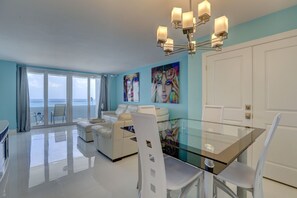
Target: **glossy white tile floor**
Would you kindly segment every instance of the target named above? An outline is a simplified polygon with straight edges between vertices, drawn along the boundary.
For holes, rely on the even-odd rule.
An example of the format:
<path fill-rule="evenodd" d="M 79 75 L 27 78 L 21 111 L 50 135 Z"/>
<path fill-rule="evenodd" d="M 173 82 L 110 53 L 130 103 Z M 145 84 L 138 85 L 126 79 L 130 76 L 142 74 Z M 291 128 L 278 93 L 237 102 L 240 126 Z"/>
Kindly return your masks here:
<path fill-rule="evenodd" d="M 59 127 L 47 129 L 33 130 L 29 133 L 14 134 L 10 135 L 10 156 L 9 167 L 7 173 L 0 184 L 0 197 L 11 198 L 93 198 L 132 198 L 137 197 L 136 183 L 137 179 L 137 155 L 129 157 L 117 162 L 113 163 L 96 151 L 93 143 L 86 143 L 77 137 L 77 133 L 75 125 L 70 127 Z M 268 180 L 264 180 L 264 185 L 265 197 L 270 198 L 278 198 L 280 197 L 293 198 L 297 197 L 297 190 Z M 196 188 L 187 197 L 192 198 L 196 197 Z M 220 192 L 219 197 L 227 197 Z"/>

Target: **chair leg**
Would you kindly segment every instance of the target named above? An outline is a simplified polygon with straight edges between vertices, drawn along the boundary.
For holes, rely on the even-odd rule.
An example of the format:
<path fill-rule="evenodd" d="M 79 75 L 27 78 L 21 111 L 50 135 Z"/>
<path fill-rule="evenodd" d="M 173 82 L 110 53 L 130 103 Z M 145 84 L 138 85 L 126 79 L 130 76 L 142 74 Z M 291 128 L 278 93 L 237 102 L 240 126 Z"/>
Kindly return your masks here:
<path fill-rule="evenodd" d="M 214 185 L 213 192 L 214 198 L 217 198 L 217 186 Z"/>
<path fill-rule="evenodd" d="M 172 191 L 167 190 L 167 198 L 171 198 L 171 194 L 169 193 Z"/>
<path fill-rule="evenodd" d="M 197 181 L 198 180 L 194 180 L 194 181 L 183 188 L 181 190 L 181 194 L 180 192 L 179 198 L 185 198 L 186 196 L 193 186 Z M 198 183 L 200 179 L 199 177 L 198 181 Z"/>
<path fill-rule="evenodd" d="M 259 187 L 257 188 L 252 189 L 253 198 L 263 198 L 264 196 L 262 182 L 261 182 Z"/>
<path fill-rule="evenodd" d="M 214 177 L 214 188 L 219 188 L 225 192 L 226 193 L 233 198 L 239 198 L 228 186 L 221 181 Z"/>
<path fill-rule="evenodd" d="M 198 184 L 197 189 L 197 194 L 198 198 L 203 198 L 204 196 L 204 185 L 203 187 L 204 183 L 204 174 L 198 179 L 197 186 Z"/>

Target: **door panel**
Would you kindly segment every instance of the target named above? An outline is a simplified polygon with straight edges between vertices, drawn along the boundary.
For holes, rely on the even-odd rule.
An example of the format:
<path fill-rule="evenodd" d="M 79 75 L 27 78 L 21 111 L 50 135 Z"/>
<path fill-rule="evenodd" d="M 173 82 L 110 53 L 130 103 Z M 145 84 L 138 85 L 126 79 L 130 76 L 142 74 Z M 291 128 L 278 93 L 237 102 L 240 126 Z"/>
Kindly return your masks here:
<path fill-rule="evenodd" d="M 206 104 L 211 105 L 220 105 L 224 106 L 224 122 L 227 123 L 238 124 L 242 125 L 251 126 L 251 120 L 245 119 L 245 104 L 252 104 L 252 86 L 251 82 L 252 78 L 252 52 L 250 47 L 239 50 L 216 54 L 211 56 L 207 56 L 206 61 L 206 83 L 205 97 Z"/>
<path fill-rule="evenodd" d="M 296 90 L 297 80 L 296 76 L 297 72 L 297 58 L 296 54 L 297 50 L 297 37 L 291 38 L 272 42 L 253 47 L 253 98 L 254 114 L 253 123 L 255 127 L 267 128 L 268 130 L 275 114 L 278 112 L 282 113 L 282 120 L 270 147 L 266 163 L 264 175 L 269 178 L 297 187 L 297 160 L 297 146 L 296 142 L 297 138 L 297 88 Z M 253 164 L 255 167 L 261 148 L 262 150 L 264 139 L 263 134 L 261 138 L 254 146 Z"/>

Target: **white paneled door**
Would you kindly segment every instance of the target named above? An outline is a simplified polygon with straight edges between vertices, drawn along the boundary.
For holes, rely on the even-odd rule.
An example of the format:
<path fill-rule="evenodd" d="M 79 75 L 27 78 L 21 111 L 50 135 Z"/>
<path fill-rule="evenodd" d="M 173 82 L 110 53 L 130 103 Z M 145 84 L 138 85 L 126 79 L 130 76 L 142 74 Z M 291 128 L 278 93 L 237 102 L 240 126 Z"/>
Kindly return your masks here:
<path fill-rule="evenodd" d="M 245 114 L 248 113 L 252 113 L 248 110 L 246 110 L 246 105 L 251 105 L 252 101 L 252 47 L 247 48 L 206 56 L 206 61 L 205 61 L 203 77 L 204 78 L 203 83 L 204 90 L 203 95 L 204 104 L 213 105 L 220 105 L 224 106 L 224 123 L 229 123 L 243 125 L 248 126 L 252 126 L 252 122 L 251 119 L 246 119 Z"/>
<path fill-rule="evenodd" d="M 273 119 L 277 112 L 282 113 L 282 120 L 270 147 L 265 166 L 264 176 L 289 185 L 297 187 L 297 82 L 297 36 L 292 36 L 285 38 L 279 38 L 275 36 L 269 41 L 265 40 L 251 43 L 250 47 L 219 53 L 210 53 L 204 56 L 203 81 L 203 104 L 218 105 L 225 105 L 224 122 L 257 127 L 264 128 L 268 131 Z M 252 164 L 255 169 L 259 154 L 263 147 L 265 135 L 262 135 L 248 152 L 248 164 Z M 246 105 L 252 105 L 250 111 Z M 246 117 L 251 113 L 251 120 Z"/>
<path fill-rule="evenodd" d="M 264 175 L 269 178 L 297 187 L 297 102 L 297 37 L 293 37 L 284 39 L 256 46 L 253 49 L 253 123 L 255 127 L 259 127 L 269 129 L 274 115 L 278 112 L 282 112 L 282 119 L 275 136 L 272 142 L 266 162 Z M 254 147 L 254 153 L 253 158 L 256 159 L 260 149 L 263 145 L 264 137 L 263 135 Z M 256 160 L 253 160 L 254 166 Z"/>

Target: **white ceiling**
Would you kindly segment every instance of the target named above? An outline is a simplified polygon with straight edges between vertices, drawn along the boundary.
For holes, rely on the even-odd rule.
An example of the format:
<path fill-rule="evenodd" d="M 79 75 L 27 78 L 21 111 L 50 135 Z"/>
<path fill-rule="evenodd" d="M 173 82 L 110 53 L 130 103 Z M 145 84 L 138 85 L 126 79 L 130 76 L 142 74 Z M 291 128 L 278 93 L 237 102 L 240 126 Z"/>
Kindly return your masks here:
<path fill-rule="evenodd" d="M 170 26 L 170 15 L 172 7 L 177 6 L 187 10 L 189 6 L 189 0 L 114 0 L 0 0 L 0 59 L 9 60 L 34 65 L 104 73 L 117 73 L 166 59 L 160 48 L 156 48 L 155 36 L 158 25 L 165 25 Z M 212 31 L 213 19 L 224 14 L 229 18 L 229 25 L 233 26 L 297 4 L 297 0 L 209 0 L 212 5 L 212 21 L 200 30 L 199 36 L 206 35 Z M 169 33 L 174 39 L 179 38 L 185 39 L 180 31 L 170 28 Z M 193 0 L 193 9 L 197 12 L 196 5 L 203 0 Z"/>

